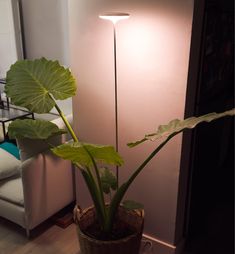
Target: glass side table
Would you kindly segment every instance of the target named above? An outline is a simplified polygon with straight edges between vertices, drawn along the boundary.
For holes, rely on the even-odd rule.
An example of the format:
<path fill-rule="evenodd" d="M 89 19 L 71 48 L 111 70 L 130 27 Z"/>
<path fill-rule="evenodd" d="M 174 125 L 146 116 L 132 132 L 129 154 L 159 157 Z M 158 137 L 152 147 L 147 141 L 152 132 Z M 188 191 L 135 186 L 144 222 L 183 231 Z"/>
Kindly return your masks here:
<path fill-rule="evenodd" d="M 16 119 L 20 119 L 29 118 L 34 119 L 34 114 L 31 112 L 25 110 L 10 106 L 9 108 L 4 108 L 0 109 L 0 123 L 2 126 L 3 136 L 3 140 L 1 141 L 0 142 L 4 142 L 7 138 L 6 124 Z"/>

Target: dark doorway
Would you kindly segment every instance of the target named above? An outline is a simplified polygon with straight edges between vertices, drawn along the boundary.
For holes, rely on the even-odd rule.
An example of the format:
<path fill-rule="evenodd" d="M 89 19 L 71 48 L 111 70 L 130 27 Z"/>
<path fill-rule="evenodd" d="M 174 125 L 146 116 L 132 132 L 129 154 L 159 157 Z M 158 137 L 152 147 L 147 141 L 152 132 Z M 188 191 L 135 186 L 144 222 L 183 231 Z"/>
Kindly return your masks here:
<path fill-rule="evenodd" d="M 188 219 L 186 227 L 186 253 L 199 254 L 234 254 L 234 118 L 224 118 L 208 125 L 204 123 L 196 129 L 193 134 L 191 161 L 191 178 L 188 213 Z M 203 13 L 202 31 L 200 41 L 200 58 L 197 75 L 197 89 L 194 110 L 194 115 L 199 115 L 211 112 L 221 112 L 234 107 L 234 10 L 233 1 L 216 1 L 204 1 Z"/>

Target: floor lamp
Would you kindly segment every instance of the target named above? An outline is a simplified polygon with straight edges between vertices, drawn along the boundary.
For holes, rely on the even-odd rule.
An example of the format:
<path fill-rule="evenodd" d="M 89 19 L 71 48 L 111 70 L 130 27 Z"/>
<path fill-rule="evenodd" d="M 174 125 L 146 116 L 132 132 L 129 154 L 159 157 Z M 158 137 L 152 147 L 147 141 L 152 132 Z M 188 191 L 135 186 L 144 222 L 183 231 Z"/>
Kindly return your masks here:
<path fill-rule="evenodd" d="M 114 70 L 115 88 L 115 148 L 117 152 L 119 151 L 118 138 L 118 102 L 117 83 L 117 66 L 116 47 L 116 23 L 121 20 L 128 19 L 130 15 L 127 13 L 106 13 L 102 15 L 99 15 L 100 18 L 103 19 L 111 21 L 113 24 L 113 39 L 114 47 L 113 45 L 114 59 Z M 118 167 L 116 167 L 116 173 L 117 181 L 119 180 L 119 176 Z"/>

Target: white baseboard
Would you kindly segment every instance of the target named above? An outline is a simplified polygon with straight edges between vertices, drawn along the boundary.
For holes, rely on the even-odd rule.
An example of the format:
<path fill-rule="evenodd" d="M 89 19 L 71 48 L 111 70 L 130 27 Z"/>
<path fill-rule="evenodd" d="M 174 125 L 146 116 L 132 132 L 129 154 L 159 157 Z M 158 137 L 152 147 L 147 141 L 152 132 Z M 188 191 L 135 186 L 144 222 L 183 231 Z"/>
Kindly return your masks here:
<path fill-rule="evenodd" d="M 180 254 L 183 249 L 184 243 L 184 241 L 182 241 L 178 244 L 176 246 L 165 242 L 158 239 L 154 237 L 150 236 L 146 234 L 143 234 L 143 239 L 149 240 L 152 244 L 152 249 L 145 253 L 158 254 Z"/>

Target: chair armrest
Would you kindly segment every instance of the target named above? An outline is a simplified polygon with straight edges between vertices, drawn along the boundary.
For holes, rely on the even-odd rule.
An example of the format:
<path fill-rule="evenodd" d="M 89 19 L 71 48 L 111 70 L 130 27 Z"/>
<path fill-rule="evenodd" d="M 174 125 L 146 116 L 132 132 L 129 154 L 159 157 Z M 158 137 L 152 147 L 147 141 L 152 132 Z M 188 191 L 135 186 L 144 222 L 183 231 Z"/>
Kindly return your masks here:
<path fill-rule="evenodd" d="M 55 156 L 49 150 L 32 157 L 22 162 L 22 178 L 25 209 L 27 226 L 30 230 L 70 203 L 75 199 L 74 190 L 74 184 L 73 167 L 70 161 L 64 160 Z"/>

